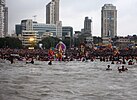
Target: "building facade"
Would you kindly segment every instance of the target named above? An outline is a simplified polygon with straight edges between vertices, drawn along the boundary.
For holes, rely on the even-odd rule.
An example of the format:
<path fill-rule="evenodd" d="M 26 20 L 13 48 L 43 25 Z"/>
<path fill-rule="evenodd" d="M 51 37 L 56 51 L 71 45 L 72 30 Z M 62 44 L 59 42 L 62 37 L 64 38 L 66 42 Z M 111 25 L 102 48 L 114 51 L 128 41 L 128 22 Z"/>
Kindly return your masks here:
<path fill-rule="evenodd" d="M 104 38 L 113 38 L 113 37 L 117 36 L 117 13 L 116 6 L 114 6 L 111 4 L 106 4 L 102 7 L 101 14 L 101 37 Z"/>
<path fill-rule="evenodd" d="M 22 45 L 25 47 L 34 47 L 37 43 L 39 41 L 37 36 L 38 34 L 37 35 L 38 32 L 33 30 L 33 23 L 32 19 L 25 19 L 27 20 L 22 20 L 21 22 L 21 26 L 17 25 L 16 29 L 17 28 L 20 28 L 18 29 L 15 30 L 19 30 L 15 32 L 20 32 L 20 29 L 21 29 L 21 37 Z"/>
<path fill-rule="evenodd" d="M 63 40 L 65 37 L 69 37 L 73 38 L 73 28 L 70 26 L 63 26 L 62 29 L 62 36 Z"/>
<path fill-rule="evenodd" d="M 44 35 L 42 34 L 51 33 L 52 33 L 54 38 L 55 36 L 56 38 L 56 25 L 54 24 L 49 24 L 37 23 L 33 23 L 33 29 L 34 31 L 38 31 L 38 36 L 41 37 Z"/>
<path fill-rule="evenodd" d="M 91 34 L 91 30 L 92 32 L 91 27 L 92 20 L 87 17 L 85 17 L 84 24 L 84 33 Z"/>
<path fill-rule="evenodd" d="M 16 24 L 18 25 L 15 25 L 15 32 L 17 36 L 21 35 L 22 33 L 22 28 L 20 24 Z"/>
<path fill-rule="evenodd" d="M 56 37 L 62 39 L 62 22 L 60 21 L 58 22 L 56 23 L 58 24 L 49 24 L 37 23 L 33 23 L 33 29 L 34 31 L 38 31 L 38 35 L 41 39 L 43 35 L 44 34 L 48 33 L 49 35 L 49 33 L 54 34 L 51 36 Z"/>
<path fill-rule="evenodd" d="M 126 37 L 119 37 L 115 42 L 116 47 L 120 49 L 124 49 L 128 47 L 129 47 L 129 46 L 131 43 L 130 38 Z"/>
<path fill-rule="evenodd" d="M 4 37 L 4 12 L 5 4 L 5 0 L 0 0 L 0 37 Z"/>
<path fill-rule="evenodd" d="M 85 42 L 87 46 L 91 45 L 93 41 L 92 32 L 92 19 L 90 19 L 87 17 L 85 17 L 84 23 L 84 27 L 85 28 L 81 29 L 81 37 L 83 37 L 82 41 L 80 42 Z"/>
<path fill-rule="evenodd" d="M 62 40 L 62 22 L 61 21 L 57 21 L 56 26 L 56 37 Z"/>
<path fill-rule="evenodd" d="M 28 31 L 33 30 L 33 23 L 32 19 L 25 19 L 27 20 L 22 20 L 21 23 L 21 29 L 24 30 Z"/>
<path fill-rule="evenodd" d="M 4 37 L 4 11 L 3 13 L 4 9 L 2 5 L 0 5 L 0 6 L 0 37 Z"/>
<path fill-rule="evenodd" d="M 38 41 L 37 34 L 38 36 L 37 31 L 31 31 L 33 30 L 27 31 L 28 30 L 23 30 L 22 33 L 22 45 L 25 47 L 35 47 L 39 40 Z"/>
<path fill-rule="evenodd" d="M 51 3 L 51 2 L 47 4 L 46 7 L 46 24 L 50 24 L 50 20 L 51 14 L 50 16 L 50 11 L 51 7 L 50 9 Z"/>
<path fill-rule="evenodd" d="M 36 43 L 42 39 L 49 36 L 56 37 L 60 39 L 66 39 L 64 38 L 70 36 L 68 37 L 73 38 L 73 28 L 70 26 L 63 27 L 62 24 L 62 22 L 60 21 L 56 24 L 49 24 L 39 23 L 35 22 L 30 19 L 25 19 L 27 20 L 21 20 L 21 24 L 17 24 L 15 25 L 16 35 L 23 41 L 23 45 L 26 46 L 30 45 L 29 44 L 29 41 L 28 41 L 31 36 L 34 38 L 34 36 L 36 41 L 37 39 L 37 42 Z"/>
<path fill-rule="evenodd" d="M 0 0 L 0 37 L 4 37 L 8 36 L 8 7 L 4 6 L 6 5 L 5 0 Z"/>
<path fill-rule="evenodd" d="M 59 1 L 61 0 L 52 0 L 51 2 L 46 5 L 46 24 L 56 24 L 59 20 Z"/>
<path fill-rule="evenodd" d="M 8 7 L 5 7 L 4 10 L 4 37 L 8 36 Z"/>

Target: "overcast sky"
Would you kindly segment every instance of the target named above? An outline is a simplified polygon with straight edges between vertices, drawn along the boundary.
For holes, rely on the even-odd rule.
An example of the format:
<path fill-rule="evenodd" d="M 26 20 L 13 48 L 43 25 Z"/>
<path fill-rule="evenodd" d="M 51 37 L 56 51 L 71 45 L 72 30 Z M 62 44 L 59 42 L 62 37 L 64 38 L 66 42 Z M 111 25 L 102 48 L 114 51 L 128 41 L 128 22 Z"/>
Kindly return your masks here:
<path fill-rule="evenodd" d="M 93 33 L 92 31 L 93 36 L 101 36 L 101 7 L 105 4 L 112 4 L 117 7 L 118 13 L 117 11 L 118 19 L 118 36 L 124 36 L 136 34 L 137 36 L 137 10 L 136 6 L 137 4 L 137 0 L 60 0 L 60 19 L 62 22 L 63 26 L 72 26 L 75 32 L 76 31 L 80 31 L 84 26 L 84 19 L 87 15 L 90 18 L 92 18 L 92 25 Z M 13 33 L 15 29 L 15 24 L 20 24 L 21 20 L 26 19 L 34 19 L 33 15 L 37 15 L 36 20 L 40 23 L 46 23 L 45 18 L 46 20 L 46 4 L 47 4 L 52 0 L 6 0 L 7 7 L 9 8 L 9 32 L 11 32 Z"/>

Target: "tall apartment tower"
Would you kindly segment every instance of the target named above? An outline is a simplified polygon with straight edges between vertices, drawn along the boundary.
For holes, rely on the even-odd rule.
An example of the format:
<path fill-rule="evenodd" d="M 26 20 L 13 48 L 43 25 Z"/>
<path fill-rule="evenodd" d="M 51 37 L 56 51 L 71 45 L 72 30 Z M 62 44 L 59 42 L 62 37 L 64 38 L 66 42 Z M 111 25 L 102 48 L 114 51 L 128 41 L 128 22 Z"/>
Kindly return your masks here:
<path fill-rule="evenodd" d="M 92 32 L 91 27 L 92 20 L 87 17 L 85 17 L 84 24 L 84 33 L 91 34 L 91 30 Z"/>
<path fill-rule="evenodd" d="M 101 14 L 101 37 L 103 38 L 107 38 L 105 37 L 109 38 L 112 38 L 116 36 L 117 36 L 117 13 L 116 6 L 114 6 L 111 4 L 106 4 L 102 7 Z"/>
<path fill-rule="evenodd" d="M 59 0 L 52 0 L 51 2 L 46 5 L 46 23 L 49 24 L 56 24 L 59 20 Z"/>
<path fill-rule="evenodd" d="M 4 10 L 4 37 L 8 36 L 8 7 L 5 7 Z"/>
<path fill-rule="evenodd" d="M 0 0 L 0 37 L 4 37 L 4 10 L 5 4 L 5 0 Z"/>
<path fill-rule="evenodd" d="M 5 4 L 5 0 L 0 0 L 0 37 L 4 37 L 7 36 L 8 32 L 8 8 L 4 6 L 7 4 Z"/>

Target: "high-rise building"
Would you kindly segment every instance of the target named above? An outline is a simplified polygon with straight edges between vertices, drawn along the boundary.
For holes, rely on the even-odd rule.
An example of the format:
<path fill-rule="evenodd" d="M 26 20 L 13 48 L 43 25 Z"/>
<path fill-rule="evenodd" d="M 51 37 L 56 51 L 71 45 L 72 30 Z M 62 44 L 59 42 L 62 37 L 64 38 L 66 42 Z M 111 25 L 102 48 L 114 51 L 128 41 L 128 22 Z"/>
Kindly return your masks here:
<path fill-rule="evenodd" d="M 114 6 L 111 4 L 106 4 L 102 7 L 101 14 L 101 37 L 104 38 L 113 38 L 113 37 L 117 36 L 117 13 L 116 6 Z"/>
<path fill-rule="evenodd" d="M 58 20 L 59 22 L 59 1 L 61 0 L 53 0 L 51 1 L 55 2 L 55 24 Z"/>
<path fill-rule="evenodd" d="M 59 0 L 52 0 L 51 2 L 46 5 L 46 23 L 49 24 L 56 24 L 59 20 Z"/>
<path fill-rule="evenodd" d="M 8 7 L 5 7 L 4 10 L 4 37 L 8 36 Z"/>
<path fill-rule="evenodd" d="M 91 24 L 92 20 L 87 17 L 85 17 L 84 24 L 84 33 L 91 34 Z"/>
<path fill-rule="evenodd" d="M 50 24 L 50 16 L 51 18 L 50 13 L 50 8 L 51 2 L 47 4 L 46 7 L 46 24 Z"/>
<path fill-rule="evenodd" d="M 21 24 L 17 24 L 16 26 L 15 24 L 15 32 L 17 36 L 21 35 L 22 33 L 22 29 Z"/>
<path fill-rule="evenodd" d="M 5 6 L 5 0 L 0 0 L 0 4 Z"/>
<path fill-rule="evenodd" d="M 5 0 L 0 0 L 0 37 L 4 37 L 4 12 L 5 4 Z"/>
<path fill-rule="evenodd" d="M 5 0 L 0 0 L 0 37 L 3 37 L 7 36 L 8 32 L 8 7 L 5 7 L 6 3 L 5 5 Z"/>

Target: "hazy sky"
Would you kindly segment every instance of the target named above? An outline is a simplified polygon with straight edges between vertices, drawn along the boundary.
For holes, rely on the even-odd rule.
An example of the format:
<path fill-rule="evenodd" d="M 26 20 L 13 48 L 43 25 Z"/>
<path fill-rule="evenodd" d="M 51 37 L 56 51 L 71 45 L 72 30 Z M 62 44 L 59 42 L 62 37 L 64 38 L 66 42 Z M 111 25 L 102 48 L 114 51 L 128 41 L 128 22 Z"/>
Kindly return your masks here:
<path fill-rule="evenodd" d="M 137 0 L 60 0 L 60 19 L 62 22 L 63 26 L 72 26 L 75 32 L 76 31 L 80 31 L 84 26 L 84 18 L 87 16 L 93 20 L 92 26 L 93 32 L 92 31 L 93 36 L 101 36 L 101 7 L 105 4 L 112 4 L 117 7 L 118 23 L 118 36 L 123 36 L 136 34 L 137 36 L 137 10 L 136 6 L 137 4 Z M 15 24 L 20 24 L 20 21 L 23 19 L 34 19 L 33 15 L 37 15 L 36 20 L 40 23 L 46 23 L 45 18 L 46 20 L 46 4 L 50 2 L 52 0 L 6 0 L 6 3 L 9 9 L 9 32 L 11 32 L 13 33 L 15 29 Z"/>

